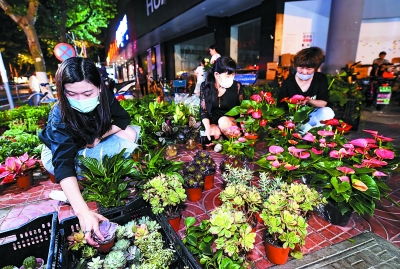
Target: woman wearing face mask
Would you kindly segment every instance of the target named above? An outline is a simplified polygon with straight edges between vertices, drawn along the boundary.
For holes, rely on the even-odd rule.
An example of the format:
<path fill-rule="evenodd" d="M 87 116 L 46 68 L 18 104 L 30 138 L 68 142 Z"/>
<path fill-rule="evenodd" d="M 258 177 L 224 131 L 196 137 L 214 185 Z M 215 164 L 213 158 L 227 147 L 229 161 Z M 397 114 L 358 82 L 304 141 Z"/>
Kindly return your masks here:
<path fill-rule="evenodd" d="M 300 127 L 300 131 L 304 133 L 313 127 L 322 126 L 320 121 L 334 118 L 334 113 L 332 109 L 326 106 L 328 102 L 328 84 L 327 77 L 323 74 L 317 71 L 324 59 L 323 51 L 317 47 L 309 47 L 311 48 L 304 49 L 297 53 L 294 58 L 294 66 L 296 69 L 296 74 L 288 77 L 283 83 L 279 93 L 279 100 L 287 97 L 289 98 L 295 95 L 302 95 L 307 98 L 301 104 L 312 106 L 316 108 L 310 115 L 310 120 L 304 125 Z"/>
<path fill-rule="evenodd" d="M 217 140 L 222 134 L 226 134 L 228 129 L 232 126 L 236 125 L 235 118 L 224 115 L 235 106 L 240 105 L 242 98 L 242 94 L 240 84 L 234 80 L 236 64 L 232 58 L 223 56 L 217 59 L 214 64 L 212 69 L 206 76 L 206 80 L 202 83 L 200 91 L 200 116 L 205 129 L 205 134 L 210 141 L 212 136 Z"/>
<path fill-rule="evenodd" d="M 49 115 L 47 126 L 39 135 L 40 140 L 45 144 L 42 154 L 42 161 L 44 166 L 50 173 L 54 174 L 57 182 L 59 182 L 79 221 L 88 243 L 97 246 L 91 238 L 91 232 L 95 233 L 102 239 L 97 223 L 105 218 L 89 209 L 81 194 L 77 180 L 80 168 L 76 161 L 77 155 L 83 155 L 101 160 L 105 154 L 111 156 L 121 152 L 125 147 L 127 156 L 137 147 L 136 141 L 139 135 L 140 128 L 136 126 L 128 126 L 130 122 L 129 114 L 122 108 L 111 92 L 106 88 L 94 63 L 88 59 L 77 57 L 73 57 L 64 61 L 58 69 L 55 77 L 59 101 L 52 109 Z"/>

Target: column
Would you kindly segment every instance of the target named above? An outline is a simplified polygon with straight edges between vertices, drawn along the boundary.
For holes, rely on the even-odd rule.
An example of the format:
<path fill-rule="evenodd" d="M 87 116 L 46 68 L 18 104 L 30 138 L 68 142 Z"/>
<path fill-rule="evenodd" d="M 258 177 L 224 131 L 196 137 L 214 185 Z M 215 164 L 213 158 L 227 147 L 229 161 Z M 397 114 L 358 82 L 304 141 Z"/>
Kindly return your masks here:
<path fill-rule="evenodd" d="M 332 0 L 332 4 L 331 8 L 328 35 L 325 63 L 323 67 L 325 73 L 334 73 L 350 61 L 355 61 L 357 50 L 361 24 L 363 15 L 364 0 L 354 0 L 350 1 L 346 0 Z"/>

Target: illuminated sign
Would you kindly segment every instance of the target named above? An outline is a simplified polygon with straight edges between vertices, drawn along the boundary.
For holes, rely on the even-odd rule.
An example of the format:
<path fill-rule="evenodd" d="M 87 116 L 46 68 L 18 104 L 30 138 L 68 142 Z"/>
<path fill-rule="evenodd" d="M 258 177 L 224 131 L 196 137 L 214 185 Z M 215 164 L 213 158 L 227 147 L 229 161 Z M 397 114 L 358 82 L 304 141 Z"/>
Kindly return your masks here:
<path fill-rule="evenodd" d="M 166 0 L 146 0 L 146 6 L 147 16 L 148 16 L 156 10 L 162 5 L 164 5 L 166 4 Z"/>
<path fill-rule="evenodd" d="M 128 30 L 127 16 L 125 14 L 123 18 L 120 22 L 116 32 L 116 43 L 118 48 L 123 47 L 124 47 L 129 39 Z"/>

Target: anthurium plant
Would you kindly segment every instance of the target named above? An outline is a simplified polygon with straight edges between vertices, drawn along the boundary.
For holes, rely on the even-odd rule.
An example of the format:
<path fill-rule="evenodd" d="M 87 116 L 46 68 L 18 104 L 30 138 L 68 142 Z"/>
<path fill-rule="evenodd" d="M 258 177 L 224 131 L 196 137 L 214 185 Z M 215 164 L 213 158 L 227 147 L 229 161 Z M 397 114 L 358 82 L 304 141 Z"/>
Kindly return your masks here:
<path fill-rule="evenodd" d="M 267 228 L 267 240 L 273 244 L 285 248 L 295 249 L 296 246 L 301 246 L 305 244 L 305 239 L 307 235 L 307 228 L 306 215 L 319 205 L 324 203 L 327 201 L 315 190 L 310 188 L 304 184 L 299 184 L 295 183 L 289 184 L 283 183 L 278 190 L 273 191 L 263 205 L 261 216 Z M 292 251 L 291 255 L 296 258 L 301 258 L 302 256 L 301 251 Z"/>
<path fill-rule="evenodd" d="M 5 162 L 0 165 L 0 179 L 2 179 L 1 184 L 11 183 L 15 180 L 20 176 L 22 176 L 28 173 L 28 171 L 32 169 L 37 165 L 38 161 L 37 159 L 31 157 L 26 153 L 18 157 L 10 157 L 6 158 Z"/>

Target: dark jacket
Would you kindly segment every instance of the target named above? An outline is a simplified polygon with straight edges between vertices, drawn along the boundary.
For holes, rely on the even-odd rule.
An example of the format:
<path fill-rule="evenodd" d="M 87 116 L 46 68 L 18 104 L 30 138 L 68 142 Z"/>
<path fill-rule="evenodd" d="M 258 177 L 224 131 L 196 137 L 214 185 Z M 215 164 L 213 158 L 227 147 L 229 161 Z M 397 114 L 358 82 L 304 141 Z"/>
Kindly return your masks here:
<path fill-rule="evenodd" d="M 71 128 L 66 123 L 62 122 L 61 112 L 59 102 L 52 109 L 49 115 L 47 125 L 39 134 L 39 138 L 51 151 L 53 156 L 52 161 L 54 168 L 56 181 L 58 182 L 67 177 L 76 176 L 75 165 L 75 158 L 79 150 L 86 146 L 85 141 L 71 132 Z M 124 129 L 130 124 L 130 115 L 121 107 L 110 91 L 109 101 L 112 120 L 112 124 L 117 126 L 122 129 Z"/>

